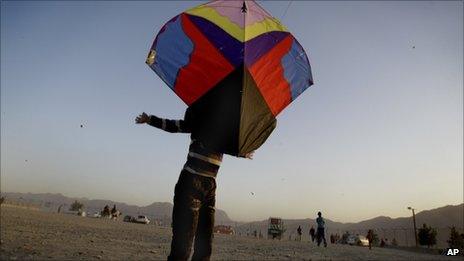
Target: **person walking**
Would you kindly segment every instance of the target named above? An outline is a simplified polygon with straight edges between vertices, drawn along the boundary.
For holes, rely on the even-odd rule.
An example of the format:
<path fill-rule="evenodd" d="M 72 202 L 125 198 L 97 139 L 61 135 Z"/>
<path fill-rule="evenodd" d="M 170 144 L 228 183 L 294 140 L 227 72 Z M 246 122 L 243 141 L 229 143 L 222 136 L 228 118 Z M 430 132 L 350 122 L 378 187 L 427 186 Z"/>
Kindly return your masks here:
<path fill-rule="evenodd" d="M 310 237 L 312 241 L 313 243 L 315 239 L 315 230 L 313 226 L 312 225 L 309 231 Z"/>
<path fill-rule="evenodd" d="M 325 237 L 325 222 L 323 218 L 322 217 L 322 213 L 320 212 L 318 212 L 318 216 L 316 220 L 317 226 L 317 244 L 319 247 L 323 239 L 324 245 L 324 247 L 327 247 L 327 243 Z"/>
<path fill-rule="evenodd" d="M 374 237 L 374 233 L 372 229 L 369 229 L 367 234 L 366 237 L 368 241 L 369 245 L 369 250 L 371 250 L 372 244 Z"/>
<path fill-rule="evenodd" d="M 302 230 L 300 225 L 297 229 L 298 239 L 298 241 L 301 241 L 302 235 Z"/>

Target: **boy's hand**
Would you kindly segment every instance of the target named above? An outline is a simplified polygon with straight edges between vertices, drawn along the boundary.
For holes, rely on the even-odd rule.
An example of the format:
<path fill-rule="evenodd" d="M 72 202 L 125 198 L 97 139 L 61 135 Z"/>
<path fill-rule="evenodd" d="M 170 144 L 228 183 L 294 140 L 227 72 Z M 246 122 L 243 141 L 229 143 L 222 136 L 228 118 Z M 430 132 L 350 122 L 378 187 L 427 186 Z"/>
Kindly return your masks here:
<path fill-rule="evenodd" d="M 148 123 L 149 119 L 149 116 L 144 112 L 141 114 L 137 117 L 136 117 L 135 121 L 137 124 L 141 124 Z"/>
<path fill-rule="evenodd" d="M 245 158 L 252 160 L 254 155 L 254 151 L 250 152 L 245 155 Z"/>

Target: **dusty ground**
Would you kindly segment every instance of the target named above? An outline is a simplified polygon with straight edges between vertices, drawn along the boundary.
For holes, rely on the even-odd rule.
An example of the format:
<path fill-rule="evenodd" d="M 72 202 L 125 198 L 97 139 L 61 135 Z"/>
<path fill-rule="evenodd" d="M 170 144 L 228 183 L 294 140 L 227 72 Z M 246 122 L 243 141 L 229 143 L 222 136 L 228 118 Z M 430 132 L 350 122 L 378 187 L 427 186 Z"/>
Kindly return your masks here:
<path fill-rule="evenodd" d="M 48 259 L 69 260 L 108 259 L 131 260 L 165 260 L 169 251 L 171 234 L 170 229 L 158 227 L 151 225 L 143 225 L 105 219 L 96 219 L 53 213 L 49 213 L 2 205 L 1 210 L 0 228 L 1 244 L 0 260 Z M 391 249 L 375 248 L 370 251 L 366 248 L 353 246 L 339 245 L 330 245 L 326 248 L 319 248 L 310 242 L 276 241 L 235 236 L 215 235 L 213 260 L 261 260 L 265 259 L 284 260 L 374 260 L 456 260 L 456 258 Z"/>

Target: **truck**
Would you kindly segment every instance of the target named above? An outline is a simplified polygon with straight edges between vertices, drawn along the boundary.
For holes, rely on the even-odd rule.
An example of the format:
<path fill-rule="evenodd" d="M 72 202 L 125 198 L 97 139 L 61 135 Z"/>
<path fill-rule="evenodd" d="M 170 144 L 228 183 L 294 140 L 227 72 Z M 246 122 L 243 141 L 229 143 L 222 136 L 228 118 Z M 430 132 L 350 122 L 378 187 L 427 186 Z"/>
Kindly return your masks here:
<path fill-rule="evenodd" d="M 268 227 L 268 239 L 282 239 L 284 233 L 286 229 L 285 230 L 284 224 L 282 218 L 275 217 L 271 217 L 269 218 Z"/>

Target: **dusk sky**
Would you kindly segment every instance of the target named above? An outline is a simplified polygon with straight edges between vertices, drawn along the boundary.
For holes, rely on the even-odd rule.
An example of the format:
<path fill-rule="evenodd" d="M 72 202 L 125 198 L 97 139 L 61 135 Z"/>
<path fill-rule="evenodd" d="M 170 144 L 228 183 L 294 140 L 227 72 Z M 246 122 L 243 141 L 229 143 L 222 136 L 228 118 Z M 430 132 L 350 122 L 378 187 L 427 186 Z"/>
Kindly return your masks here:
<path fill-rule="evenodd" d="M 258 1 L 262 6 L 285 24 L 305 49 L 309 58 L 315 83 L 279 115 L 276 129 L 251 161 L 226 155 L 217 178 L 217 208 L 225 210 L 234 221 L 262 220 L 274 215 L 287 218 L 314 218 L 319 210 L 328 219 L 345 222 L 358 221 L 382 215 L 393 217 L 410 216 L 409 205 L 419 211 L 463 202 L 463 2 L 389 1 L 292 1 Z M 154 38 L 164 23 L 181 12 L 202 2 L 194 1 L 86 2 L 54 1 L 25 2 L 1 1 L 1 192 L 61 193 L 67 196 L 114 200 L 142 206 L 155 202 L 172 202 L 174 187 L 187 156 L 189 136 L 184 134 L 170 134 L 146 125 L 136 125 L 133 120 L 141 111 L 172 119 L 183 117 L 186 106 L 144 62 Z"/>

